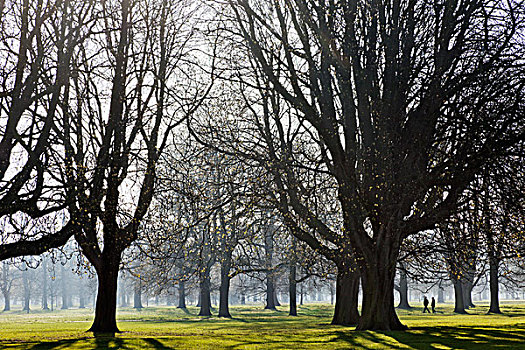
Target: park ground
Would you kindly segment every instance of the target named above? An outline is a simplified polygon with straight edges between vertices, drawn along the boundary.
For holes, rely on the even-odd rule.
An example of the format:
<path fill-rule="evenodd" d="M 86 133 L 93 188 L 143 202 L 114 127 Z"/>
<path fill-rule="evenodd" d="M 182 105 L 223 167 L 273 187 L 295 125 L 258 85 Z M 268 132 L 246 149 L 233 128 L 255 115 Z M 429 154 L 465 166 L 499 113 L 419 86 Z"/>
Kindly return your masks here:
<path fill-rule="evenodd" d="M 451 304 L 438 304 L 437 314 L 422 314 L 420 306 L 410 311 L 399 310 L 400 319 L 411 328 L 404 332 L 355 332 L 352 327 L 330 326 L 332 306 L 324 304 L 312 304 L 299 306 L 299 317 L 288 317 L 285 305 L 277 311 L 262 310 L 261 305 L 230 308 L 234 319 L 207 318 L 197 317 L 198 309 L 190 306 L 186 312 L 172 307 L 152 307 L 137 311 L 133 309 L 118 309 L 119 326 L 122 332 L 113 337 L 93 337 L 91 333 L 86 332 L 92 319 L 92 310 L 61 310 L 52 312 L 34 311 L 28 314 L 18 310 L 0 313 L 0 348 L 11 349 L 211 349 L 525 349 L 525 303 L 504 303 L 502 307 L 503 315 L 486 315 L 487 305 L 481 304 L 469 311 L 469 315 L 455 315 Z"/>

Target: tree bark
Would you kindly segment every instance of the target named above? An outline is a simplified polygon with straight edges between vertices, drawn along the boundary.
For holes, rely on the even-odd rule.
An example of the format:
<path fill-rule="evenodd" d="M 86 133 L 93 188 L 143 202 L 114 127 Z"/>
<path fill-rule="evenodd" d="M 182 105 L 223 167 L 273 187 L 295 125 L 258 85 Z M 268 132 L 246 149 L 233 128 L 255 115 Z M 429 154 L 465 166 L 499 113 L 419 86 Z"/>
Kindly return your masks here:
<path fill-rule="evenodd" d="M 219 293 L 219 311 L 218 316 L 221 317 L 231 318 L 231 315 L 229 311 L 229 297 L 230 281 L 231 279 L 229 275 L 231 263 L 231 255 L 227 252 L 225 252 L 223 259 L 221 263 L 221 279 Z"/>
<path fill-rule="evenodd" d="M 266 284 L 266 304 L 265 309 L 276 310 L 274 290 L 273 278 L 270 272 L 267 273 Z"/>
<path fill-rule="evenodd" d="M 120 261 L 120 254 L 115 254 L 102 259 L 99 270 L 97 268 L 98 286 L 95 310 L 95 318 L 91 327 L 89 330 L 94 333 L 106 333 L 113 334 L 119 331 L 116 322 L 117 292 L 118 276 Z"/>
<path fill-rule="evenodd" d="M 489 256 L 489 273 L 490 277 L 489 281 L 490 293 L 490 305 L 488 313 L 493 313 L 500 314 L 502 313 L 500 309 L 499 302 L 499 276 L 498 272 L 499 268 L 499 263 L 498 259 L 494 256 Z"/>
<path fill-rule="evenodd" d="M 397 256 L 393 259 L 388 259 L 389 254 L 386 251 L 381 257 L 374 260 L 370 258 L 366 263 L 360 266 L 361 277 L 363 293 L 362 312 L 357 325 L 356 330 L 378 330 L 382 331 L 405 330 L 408 328 L 401 323 L 396 313 L 394 305 L 394 293 L 395 263 Z"/>
<path fill-rule="evenodd" d="M 1 290 L 4 297 L 4 310 L 2 311 L 10 311 L 10 290 L 11 282 L 9 276 L 9 265 L 7 262 L 3 262 L 2 265 L 2 286 Z"/>
<path fill-rule="evenodd" d="M 297 290 L 296 273 L 296 269 L 295 260 L 290 264 L 289 271 L 289 315 L 292 316 L 297 316 Z"/>
<path fill-rule="evenodd" d="M 358 310 L 358 298 L 360 278 L 359 273 L 355 268 L 352 271 L 343 265 L 338 269 L 336 287 L 336 298 L 335 302 L 334 315 L 331 323 L 334 325 L 338 325 L 349 326 L 358 324 L 359 318 L 360 318 Z"/>
<path fill-rule="evenodd" d="M 210 276 L 208 268 L 201 274 L 200 283 L 200 307 L 199 316 L 212 316 L 211 311 L 211 304 L 210 289 L 211 285 Z"/>
<path fill-rule="evenodd" d="M 475 307 L 472 300 L 472 294 L 473 284 L 470 276 L 466 277 L 461 280 L 463 296 L 463 300 L 465 308 L 466 309 L 473 307 Z"/>
<path fill-rule="evenodd" d="M 9 292 L 5 292 L 4 294 L 3 292 L 4 300 L 4 307 L 3 311 L 9 311 L 11 310 L 10 305 L 10 294 Z"/>
<path fill-rule="evenodd" d="M 406 309 L 408 310 L 413 308 L 409 305 L 408 296 L 408 282 L 407 275 L 405 267 L 403 263 L 400 263 L 400 267 L 399 271 L 400 275 L 399 288 L 398 290 L 400 298 L 400 301 L 397 307 L 400 309 Z"/>
<path fill-rule="evenodd" d="M 42 262 L 42 268 L 43 274 L 42 279 L 43 277 L 42 296 L 42 309 L 45 310 L 49 310 L 48 301 L 48 282 L 47 265 L 47 261 L 45 257 Z"/>
<path fill-rule="evenodd" d="M 60 268 L 61 274 L 61 279 L 62 299 L 62 304 L 61 309 L 67 309 L 69 308 L 68 297 L 68 291 L 66 279 L 66 274 L 65 269 L 63 265 L 62 264 Z"/>
<path fill-rule="evenodd" d="M 30 311 L 30 302 L 31 290 L 29 278 L 29 272 L 30 271 L 27 270 L 23 271 L 23 279 L 24 299 L 24 304 L 23 311 L 26 311 L 28 314 Z"/>
<path fill-rule="evenodd" d="M 274 304 L 277 308 L 277 306 L 281 306 L 281 305 L 278 299 L 277 292 L 277 287 L 275 285 L 275 280 L 274 282 L 274 294 L 273 292 L 274 298 Z"/>
<path fill-rule="evenodd" d="M 464 295 L 461 281 L 457 280 L 453 280 L 454 291 L 455 299 L 455 304 L 454 313 L 465 314 L 466 314 L 464 300 Z"/>
<path fill-rule="evenodd" d="M 137 281 L 136 281 L 134 289 L 134 306 L 132 306 L 136 309 L 141 309 L 143 308 L 142 299 L 142 288 L 140 279 Z"/>
<path fill-rule="evenodd" d="M 185 283 L 183 280 L 179 280 L 178 285 L 178 304 L 177 308 L 186 309 L 186 302 L 185 287 Z"/>
<path fill-rule="evenodd" d="M 272 227 L 269 224 L 265 233 L 265 240 L 264 244 L 265 252 L 265 263 L 267 271 L 266 274 L 266 304 L 265 309 L 276 310 L 276 304 L 274 280 L 274 277 L 272 269 L 273 251 L 274 249 Z"/>

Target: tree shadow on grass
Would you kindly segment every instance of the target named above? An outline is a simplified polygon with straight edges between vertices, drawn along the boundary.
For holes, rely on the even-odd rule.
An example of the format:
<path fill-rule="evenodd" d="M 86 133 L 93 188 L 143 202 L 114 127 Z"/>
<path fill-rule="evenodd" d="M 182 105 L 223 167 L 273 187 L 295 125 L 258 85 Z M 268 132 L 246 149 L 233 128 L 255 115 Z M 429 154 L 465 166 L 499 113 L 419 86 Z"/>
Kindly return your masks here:
<path fill-rule="evenodd" d="M 142 338 L 127 338 L 129 339 L 109 336 L 96 336 L 93 343 L 89 342 L 92 338 L 82 338 L 49 342 L 43 342 L 27 348 L 33 350 L 47 350 L 69 348 L 76 346 L 79 348 L 102 350 L 107 349 L 136 349 L 141 348 L 161 350 L 170 349 L 174 349 L 164 345 L 158 340 L 152 337 Z M 142 341 L 147 344 L 146 346 L 137 344 L 136 343 Z M 82 341 L 82 344 L 78 343 Z"/>
<path fill-rule="evenodd" d="M 474 327 L 456 327 L 438 326 L 436 327 L 415 327 L 405 332 L 387 332 L 381 333 L 386 336 L 402 344 L 408 345 L 415 349 L 441 349 L 445 347 L 453 349 L 485 349 L 494 348 L 519 349 L 525 349 L 525 327 L 509 326 L 511 327 L 484 327 L 480 326 Z"/>

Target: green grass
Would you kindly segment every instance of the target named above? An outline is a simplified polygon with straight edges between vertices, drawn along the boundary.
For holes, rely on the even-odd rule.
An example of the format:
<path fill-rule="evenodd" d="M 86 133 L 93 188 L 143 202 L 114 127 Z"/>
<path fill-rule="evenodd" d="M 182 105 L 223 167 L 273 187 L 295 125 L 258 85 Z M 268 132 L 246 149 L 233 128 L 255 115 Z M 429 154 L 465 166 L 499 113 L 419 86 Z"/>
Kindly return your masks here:
<path fill-rule="evenodd" d="M 162 307 L 145 309 L 141 311 L 130 309 L 118 309 L 119 328 L 124 332 L 113 338 L 105 337 L 96 338 L 84 330 L 89 328 L 92 317 L 91 310 L 61 310 L 53 312 L 36 311 L 29 314 L 18 311 L 0 313 L 0 347 L 11 349 L 216 349 L 420 349 L 525 349 L 525 304 L 509 304 L 502 307 L 503 315 L 486 315 L 487 305 L 482 305 L 470 310 L 468 315 L 454 315 L 450 304 L 438 305 L 438 314 L 422 314 L 419 307 L 411 311 L 399 310 L 400 319 L 411 328 L 405 332 L 356 332 L 352 328 L 329 325 L 333 308 L 329 305 L 313 304 L 299 307 L 299 317 L 289 317 L 284 306 L 278 312 L 262 310 L 261 306 L 237 307 L 230 308 L 234 319 L 204 318 L 196 316 L 198 309 L 190 307 L 187 313 L 175 308 Z"/>

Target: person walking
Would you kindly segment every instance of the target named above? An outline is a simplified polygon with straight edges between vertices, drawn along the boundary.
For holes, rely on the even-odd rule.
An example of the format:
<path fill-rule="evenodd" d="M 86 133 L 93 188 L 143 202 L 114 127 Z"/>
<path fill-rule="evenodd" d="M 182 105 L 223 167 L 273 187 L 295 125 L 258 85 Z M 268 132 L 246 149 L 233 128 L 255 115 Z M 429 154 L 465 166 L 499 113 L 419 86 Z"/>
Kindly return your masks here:
<path fill-rule="evenodd" d="M 432 313 L 435 313 L 435 310 L 436 302 L 434 297 L 432 297 L 431 300 L 431 305 Z"/>
<path fill-rule="evenodd" d="M 430 313 L 430 310 L 428 309 L 429 301 L 425 295 L 423 302 L 424 306 L 424 308 L 423 313 L 427 312 Z"/>

